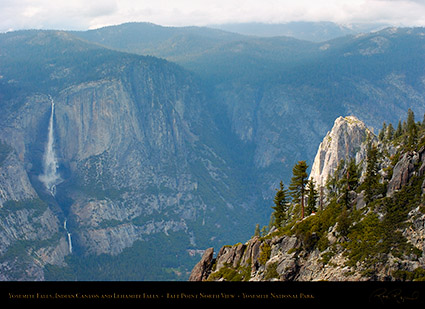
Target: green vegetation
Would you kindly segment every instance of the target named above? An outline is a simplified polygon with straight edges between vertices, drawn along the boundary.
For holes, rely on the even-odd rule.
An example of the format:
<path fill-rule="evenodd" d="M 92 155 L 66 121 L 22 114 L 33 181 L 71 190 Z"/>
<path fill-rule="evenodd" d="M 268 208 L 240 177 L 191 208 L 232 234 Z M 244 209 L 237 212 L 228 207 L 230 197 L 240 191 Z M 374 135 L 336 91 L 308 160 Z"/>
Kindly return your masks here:
<path fill-rule="evenodd" d="M 270 257 L 271 251 L 271 247 L 267 242 L 263 242 L 263 243 L 260 248 L 260 252 L 258 261 L 262 264 L 265 265 L 268 260 Z"/>
<path fill-rule="evenodd" d="M 222 278 L 227 281 L 243 281 L 244 277 L 237 269 L 235 269 L 229 265 L 225 265 L 224 267 L 220 268 L 220 270 L 216 272 L 213 273 L 207 280 L 212 281 L 217 280 Z"/>
<path fill-rule="evenodd" d="M 5 216 L 11 213 L 15 212 L 19 210 L 33 210 L 34 212 L 33 216 L 37 216 L 42 214 L 43 212 L 47 210 L 48 206 L 45 202 L 40 199 L 36 198 L 37 199 L 29 199 L 21 201 L 17 201 L 11 200 L 7 201 L 4 203 L 2 208 L 0 208 L 0 215 Z"/>
<path fill-rule="evenodd" d="M 228 281 L 248 281 L 251 277 L 251 263 L 249 260 L 246 266 L 241 266 L 240 263 L 235 267 L 229 263 L 225 263 L 223 267 L 221 267 L 218 271 L 214 271 L 217 265 L 215 263 L 213 266 L 213 273 L 208 277 L 208 281 L 215 281 L 221 279 Z"/>
<path fill-rule="evenodd" d="M 276 190 L 277 192 L 274 201 L 275 206 L 272 207 L 274 211 L 273 215 L 274 221 L 274 225 L 278 227 L 279 227 L 286 221 L 288 216 L 287 212 L 289 207 L 288 202 L 287 190 L 284 187 L 282 180 L 280 183 L 280 188 Z M 256 235 L 259 235 L 259 225 L 256 229 L 257 232 Z"/>
<path fill-rule="evenodd" d="M 293 168 L 293 175 L 291 179 L 291 183 L 289 187 L 290 193 L 292 197 L 295 204 L 301 204 L 301 219 L 305 218 L 304 217 L 304 205 L 305 187 L 306 189 L 308 175 L 306 171 L 308 167 L 305 161 L 299 161 Z"/>
<path fill-rule="evenodd" d="M 311 178 L 308 182 L 308 187 L 307 206 L 307 215 L 309 215 L 316 212 L 317 211 L 317 207 L 316 206 L 319 195 L 316 189 L 314 180 L 312 179 Z"/>

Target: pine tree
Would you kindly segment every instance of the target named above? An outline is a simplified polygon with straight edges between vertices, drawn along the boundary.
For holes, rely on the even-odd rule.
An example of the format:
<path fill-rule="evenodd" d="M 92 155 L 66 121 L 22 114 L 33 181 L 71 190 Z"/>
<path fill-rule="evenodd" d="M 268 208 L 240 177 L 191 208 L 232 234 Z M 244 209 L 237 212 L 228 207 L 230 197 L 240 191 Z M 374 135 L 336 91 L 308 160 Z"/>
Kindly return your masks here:
<path fill-rule="evenodd" d="M 356 189 L 358 185 L 359 180 L 358 169 L 354 159 L 352 157 L 348 163 L 348 164 L 345 169 L 345 177 L 341 180 L 342 184 L 341 186 L 342 198 L 342 202 L 343 200 L 345 207 L 349 207 L 351 202 L 350 200 L 350 196 L 349 192 Z"/>
<path fill-rule="evenodd" d="M 395 131 L 391 123 L 390 122 L 387 128 L 386 137 L 385 137 L 387 141 L 391 141 L 393 139 Z"/>
<path fill-rule="evenodd" d="M 408 142 L 408 146 L 411 147 L 416 143 L 417 137 L 417 126 L 415 122 L 415 118 L 414 113 L 409 107 L 408 111 L 407 120 L 407 126 Z"/>
<path fill-rule="evenodd" d="M 271 207 L 274 209 L 273 218 L 274 216 L 274 226 L 279 227 L 281 227 L 283 222 L 287 219 L 288 203 L 288 195 L 287 191 L 284 187 L 284 185 L 282 181 L 281 180 L 279 189 L 275 189 L 277 191 L 275 196 L 274 201 L 275 206 Z"/>
<path fill-rule="evenodd" d="M 359 181 L 359 174 L 358 167 L 356 164 L 355 159 L 351 159 L 348 164 L 347 170 L 348 168 L 347 176 L 348 190 L 354 190 L 358 187 Z"/>
<path fill-rule="evenodd" d="M 409 133 L 413 130 L 416 125 L 415 122 L 415 118 L 414 113 L 409 107 L 407 115 L 407 130 Z"/>
<path fill-rule="evenodd" d="M 304 217 L 304 202 L 305 190 L 307 182 L 307 176 L 308 178 L 307 171 L 308 166 L 305 161 L 299 161 L 293 168 L 293 176 L 291 179 L 291 183 L 289 187 L 290 193 L 293 199 L 293 203 L 300 203 L 301 207 L 301 219 L 305 218 Z"/>
<path fill-rule="evenodd" d="M 401 120 L 399 120 L 398 125 L 396 129 L 396 131 L 394 135 L 395 138 L 400 137 L 402 134 L 402 127 Z"/>
<path fill-rule="evenodd" d="M 255 236 L 260 236 L 260 225 L 258 224 L 256 224 L 254 235 Z"/>
<path fill-rule="evenodd" d="M 379 169 L 377 160 L 378 158 L 378 150 L 376 146 L 369 144 L 367 152 L 367 161 L 365 179 L 363 183 L 365 187 L 365 201 L 370 202 L 376 190 L 378 183 L 378 169 Z"/>
<path fill-rule="evenodd" d="M 386 122 L 383 122 L 383 124 L 382 128 L 379 133 L 378 138 L 381 141 L 383 141 L 385 137 L 386 134 L 385 134 L 387 130 L 387 127 Z"/>
<path fill-rule="evenodd" d="M 319 195 L 315 187 L 315 183 L 313 179 L 310 179 L 308 182 L 308 186 L 307 205 L 307 215 L 309 215 L 312 213 L 317 211 L 317 210 L 316 206 Z"/>

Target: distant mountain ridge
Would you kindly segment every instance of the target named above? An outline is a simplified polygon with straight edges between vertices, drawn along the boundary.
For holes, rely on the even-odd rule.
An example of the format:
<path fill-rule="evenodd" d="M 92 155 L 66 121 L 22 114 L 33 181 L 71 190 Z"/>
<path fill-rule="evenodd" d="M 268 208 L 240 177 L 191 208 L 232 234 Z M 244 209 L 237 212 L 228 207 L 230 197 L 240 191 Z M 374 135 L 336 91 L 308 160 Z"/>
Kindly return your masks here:
<path fill-rule="evenodd" d="M 354 24 L 342 25 L 331 22 L 308 22 L 298 21 L 300 22 L 276 23 L 242 23 L 215 25 L 210 25 L 210 27 L 246 35 L 250 35 L 262 37 L 266 37 L 289 36 L 297 39 L 315 42 L 323 42 L 343 36 L 361 33 L 365 33 L 377 31 L 390 26 L 385 24 Z"/>

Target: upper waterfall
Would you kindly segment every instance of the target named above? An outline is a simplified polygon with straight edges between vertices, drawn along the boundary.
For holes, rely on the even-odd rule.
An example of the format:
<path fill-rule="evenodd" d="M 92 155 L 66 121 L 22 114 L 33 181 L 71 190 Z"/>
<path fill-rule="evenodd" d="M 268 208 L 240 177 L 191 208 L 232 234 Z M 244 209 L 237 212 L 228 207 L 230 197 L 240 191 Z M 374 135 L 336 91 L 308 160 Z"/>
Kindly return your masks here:
<path fill-rule="evenodd" d="M 51 106 L 51 112 L 48 129 L 47 137 L 47 141 L 43 158 L 43 174 L 40 175 L 39 178 L 49 192 L 53 195 L 55 195 L 56 189 L 56 185 L 61 182 L 61 178 L 58 172 L 58 162 L 55 151 L 54 144 L 54 122 L 55 104 L 52 98 L 50 96 Z"/>

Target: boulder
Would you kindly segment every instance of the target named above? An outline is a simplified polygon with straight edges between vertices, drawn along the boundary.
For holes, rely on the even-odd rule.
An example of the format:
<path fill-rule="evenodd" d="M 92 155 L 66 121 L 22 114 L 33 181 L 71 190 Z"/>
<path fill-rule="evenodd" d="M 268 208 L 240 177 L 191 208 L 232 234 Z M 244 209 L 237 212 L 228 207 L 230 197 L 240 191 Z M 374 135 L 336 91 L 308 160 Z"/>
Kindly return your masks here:
<path fill-rule="evenodd" d="M 392 177 L 388 185 L 387 196 L 392 196 L 395 191 L 399 190 L 406 185 L 415 172 L 415 166 L 419 161 L 420 157 L 419 154 L 413 151 L 409 151 L 402 155 L 402 156 L 397 163 L 394 168 Z"/>

